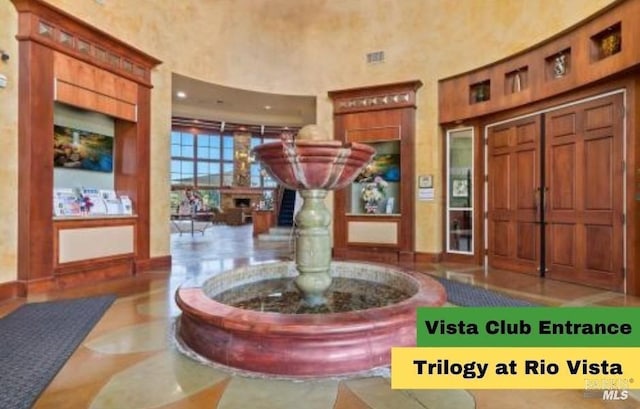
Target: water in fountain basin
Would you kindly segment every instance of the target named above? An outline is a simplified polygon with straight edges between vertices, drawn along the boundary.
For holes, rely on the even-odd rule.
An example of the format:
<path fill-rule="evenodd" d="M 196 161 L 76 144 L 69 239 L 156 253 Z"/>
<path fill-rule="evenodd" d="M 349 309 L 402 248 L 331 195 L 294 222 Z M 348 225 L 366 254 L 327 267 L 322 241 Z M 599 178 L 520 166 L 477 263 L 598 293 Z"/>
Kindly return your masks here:
<path fill-rule="evenodd" d="M 411 293 L 385 284 L 364 280 L 342 277 L 334 277 L 331 285 L 325 294 L 326 304 L 310 306 L 303 301 L 303 295 L 289 278 L 270 279 L 249 283 L 226 290 L 212 297 L 216 301 L 239 308 L 267 312 L 274 312 L 288 314 L 336 313 L 376 308 L 394 304 L 411 297 Z"/>

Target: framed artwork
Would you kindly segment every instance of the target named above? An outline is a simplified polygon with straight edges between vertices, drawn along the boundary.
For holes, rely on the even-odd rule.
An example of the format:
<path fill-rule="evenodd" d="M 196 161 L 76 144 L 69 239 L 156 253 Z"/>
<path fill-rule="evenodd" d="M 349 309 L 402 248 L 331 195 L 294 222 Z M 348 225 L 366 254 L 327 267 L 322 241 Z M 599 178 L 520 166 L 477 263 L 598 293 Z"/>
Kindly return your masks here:
<path fill-rule="evenodd" d="M 361 172 L 356 178 L 354 182 L 371 182 L 378 176 L 389 182 L 398 182 L 400 179 L 400 154 L 376 154 L 372 160 Z"/>
<path fill-rule="evenodd" d="M 419 184 L 418 188 L 433 188 L 433 175 L 420 175 L 418 180 Z"/>
<path fill-rule="evenodd" d="M 456 179 L 452 181 L 452 197 L 468 197 L 469 193 L 469 187 L 468 180 L 464 179 Z"/>
<path fill-rule="evenodd" d="M 113 137 L 108 136 L 58 125 L 54 125 L 54 155 L 53 157 L 54 167 L 104 172 L 113 172 Z"/>

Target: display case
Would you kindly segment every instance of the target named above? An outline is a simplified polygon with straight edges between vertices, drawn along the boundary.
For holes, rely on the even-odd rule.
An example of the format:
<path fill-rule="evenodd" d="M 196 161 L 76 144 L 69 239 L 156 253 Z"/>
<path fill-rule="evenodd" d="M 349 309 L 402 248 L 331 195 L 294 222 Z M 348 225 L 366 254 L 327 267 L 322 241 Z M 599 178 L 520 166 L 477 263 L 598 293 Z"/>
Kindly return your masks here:
<path fill-rule="evenodd" d="M 335 139 L 368 144 L 376 149 L 376 154 L 371 162 L 348 188 L 334 192 L 334 257 L 388 262 L 401 261 L 414 261 L 414 175 L 415 127 L 416 91 L 422 85 L 418 80 L 401 83 L 329 92 L 334 105 L 334 123 Z"/>

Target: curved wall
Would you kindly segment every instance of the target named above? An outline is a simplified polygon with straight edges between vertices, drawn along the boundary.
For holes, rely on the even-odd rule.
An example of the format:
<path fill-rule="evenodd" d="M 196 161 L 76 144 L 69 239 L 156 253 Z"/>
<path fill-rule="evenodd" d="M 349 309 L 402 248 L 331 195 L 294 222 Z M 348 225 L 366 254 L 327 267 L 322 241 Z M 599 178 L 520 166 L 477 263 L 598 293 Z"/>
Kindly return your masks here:
<path fill-rule="evenodd" d="M 442 139 L 437 122 L 437 80 L 493 62 L 539 42 L 576 23 L 609 4 L 613 0 L 588 0 L 517 2 L 506 0 L 468 0 L 453 2 L 445 0 L 180 0 L 104 0 L 102 5 L 95 1 L 49 0 L 52 4 L 163 61 L 153 73 L 151 158 L 158 158 L 151 163 L 152 208 L 151 256 L 169 254 L 169 142 L 171 107 L 171 73 L 175 72 L 221 85 L 264 92 L 317 96 L 318 124 L 332 132 L 332 110 L 327 91 L 418 79 L 425 84 L 418 92 L 416 173 L 435 175 L 437 198 L 436 202 L 418 202 L 416 208 L 416 252 L 437 252 L 441 250 L 442 187 L 440 181 Z M 17 226 L 17 42 L 14 37 L 17 30 L 17 13 L 9 0 L 0 0 L 0 47 L 12 55 L 8 63 L 0 63 L 0 72 L 9 78 L 9 88 L 0 89 L 0 135 L 3 140 L 4 157 L 0 164 L 0 195 L 3 205 L 0 210 L 0 282 L 16 280 Z M 379 50 L 385 51 L 385 63 L 366 65 L 365 53 Z"/>

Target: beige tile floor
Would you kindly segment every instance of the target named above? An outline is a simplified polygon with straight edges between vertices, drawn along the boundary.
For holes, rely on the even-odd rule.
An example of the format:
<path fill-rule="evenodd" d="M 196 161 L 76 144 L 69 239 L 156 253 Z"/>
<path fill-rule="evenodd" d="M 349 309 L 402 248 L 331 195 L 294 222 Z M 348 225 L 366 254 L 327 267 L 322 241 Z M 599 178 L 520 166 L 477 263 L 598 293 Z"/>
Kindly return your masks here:
<path fill-rule="evenodd" d="M 250 226 L 214 226 L 203 233 L 172 235 L 173 268 L 146 273 L 135 277 L 30 297 L 28 302 L 110 293 L 115 293 L 119 297 L 58 374 L 37 402 L 35 408 L 43 409 L 80 408 L 105 409 L 185 408 L 318 409 L 464 409 L 593 408 L 622 409 L 640 408 L 640 401 L 608 402 L 584 398 L 582 391 L 533 391 L 519 390 L 465 391 L 391 390 L 388 378 L 382 377 L 304 381 L 246 378 L 218 368 L 200 364 L 179 353 L 173 340 L 173 322 L 180 312 L 172 299 L 176 289 L 185 283 L 201 281 L 205 278 L 240 265 L 292 258 L 291 248 L 288 243 L 253 242 Z M 602 290 L 501 271 L 484 272 L 481 268 L 465 265 L 443 264 L 418 264 L 410 266 L 416 270 L 456 278 L 485 288 L 499 290 L 516 297 L 548 305 L 591 305 L 640 306 L 640 299 Z M 25 300 L 15 300 L 0 304 L 0 317 L 18 307 Z"/>

